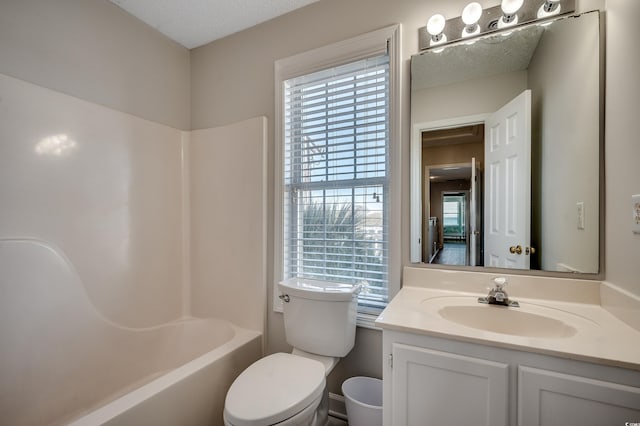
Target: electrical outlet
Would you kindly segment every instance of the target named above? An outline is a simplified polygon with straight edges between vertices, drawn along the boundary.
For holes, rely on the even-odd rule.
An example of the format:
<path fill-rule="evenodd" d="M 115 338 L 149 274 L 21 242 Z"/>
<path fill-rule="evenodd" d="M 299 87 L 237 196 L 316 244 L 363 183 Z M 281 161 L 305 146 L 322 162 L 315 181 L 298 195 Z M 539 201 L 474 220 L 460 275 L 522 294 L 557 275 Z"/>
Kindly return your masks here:
<path fill-rule="evenodd" d="M 633 220 L 632 225 L 632 229 L 634 234 L 640 234 L 640 194 L 632 195 L 632 216 Z"/>
<path fill-rule="evenodd" d="M 580 231 L 585 229 L 585 221 L 584 202 L 581 201 L 577 203 L 577 227 Z"/>

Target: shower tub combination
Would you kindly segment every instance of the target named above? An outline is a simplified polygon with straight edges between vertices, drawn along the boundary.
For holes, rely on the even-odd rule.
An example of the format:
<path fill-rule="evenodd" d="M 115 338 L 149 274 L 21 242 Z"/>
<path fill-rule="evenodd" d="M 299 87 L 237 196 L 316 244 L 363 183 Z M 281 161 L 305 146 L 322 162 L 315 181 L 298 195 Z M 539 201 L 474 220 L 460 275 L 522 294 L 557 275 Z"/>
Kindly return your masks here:
<path fill-rule="evenodd" d="M 95 310 L 70 263 L 59 251 L 40 241 L 30 240 L 0 240 L 0 391 L 0 418 L 3 424 L 19 425 L 69 424 L 76 425 L 221 425 L 226 391 L 238 374 L 262 355 L 262 336 L 259 332 L 241 328 L 221 319 L 185 319 L 155 327 L 140 329 L 126 328 L 110 322 Z"/>

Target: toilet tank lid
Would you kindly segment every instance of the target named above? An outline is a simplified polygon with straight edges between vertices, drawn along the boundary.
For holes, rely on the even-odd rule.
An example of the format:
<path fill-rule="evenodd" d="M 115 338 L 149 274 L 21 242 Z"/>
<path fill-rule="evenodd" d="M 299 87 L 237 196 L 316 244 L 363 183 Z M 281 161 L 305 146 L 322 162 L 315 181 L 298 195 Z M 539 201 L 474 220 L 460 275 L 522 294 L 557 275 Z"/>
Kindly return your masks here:
<path fill-rule="evenodd" d="M 334 301 L 349 301 L 361 291 L 361 284 L 355 284 L 357 285 L 335 282 L 324 281 L 302 278 L 290 278 L 278 283 L 278 287 L 281 293 L 297 297 L 315 300 Z"/>

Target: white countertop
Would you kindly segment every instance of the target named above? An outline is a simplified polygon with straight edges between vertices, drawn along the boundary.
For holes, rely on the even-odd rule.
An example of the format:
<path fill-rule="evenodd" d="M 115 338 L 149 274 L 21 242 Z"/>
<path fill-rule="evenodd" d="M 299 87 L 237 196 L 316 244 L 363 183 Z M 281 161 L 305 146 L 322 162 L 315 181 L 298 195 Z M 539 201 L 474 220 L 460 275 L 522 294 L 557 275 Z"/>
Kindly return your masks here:
<path fill-rule="evenodd" d="M 551 317 L 563 320 L 575 328 L 575 334 L 561 337 L 535 337 L 498 333 L 465 326 L 443 318 L 438 311 L 448 305 L 471 305 L 477 302 L 477 298 L 486 294 L 422 286 L 409 286 L 405 285 L 378 318 L 375 323 L 379 328 L 466 341 L 499 347 L 543 354 L 613 366 L 640 370 L 640 332 L 615 317 L 597 303 L 575 303 L 564 300 L 551 300 L 510 296 L 521 304 L 521 308 L 512 308 L 477 304 L 487 309 L 515 309 L 540 315 L 551 313 Z"/>

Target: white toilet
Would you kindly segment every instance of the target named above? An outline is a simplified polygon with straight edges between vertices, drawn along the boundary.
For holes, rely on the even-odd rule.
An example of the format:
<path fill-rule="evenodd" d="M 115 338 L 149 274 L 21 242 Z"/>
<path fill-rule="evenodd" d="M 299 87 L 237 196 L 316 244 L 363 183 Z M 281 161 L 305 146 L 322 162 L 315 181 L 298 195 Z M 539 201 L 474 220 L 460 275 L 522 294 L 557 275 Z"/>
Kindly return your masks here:
<path fill-rule="evenodd" d="M 226 396 L 224 412 L 224 423 L 228 426 L 268 426 L 273 425 L 318 426 L 325 425 L 328 419 L 328 393 L 326 389 L 326 377 L 336 365 L 339 359 L 349 353 L 354 344 L 357 309 L 357 296 L 361 287 L 302 279 L 289 279 L 278 284 L 278 288 L 284 303 L 284 320 L 287 342 L 294 347 L 292 353 L 277 353 L 258 360 L 239 375 L 230 388 Z"/>

